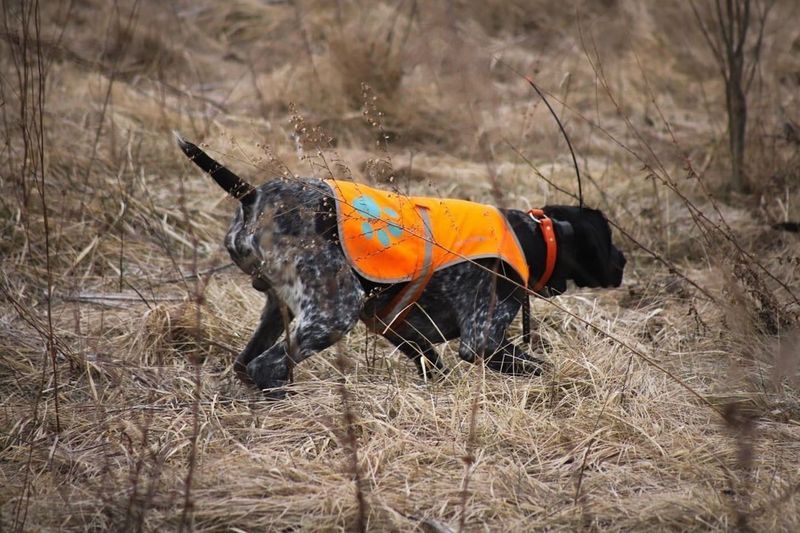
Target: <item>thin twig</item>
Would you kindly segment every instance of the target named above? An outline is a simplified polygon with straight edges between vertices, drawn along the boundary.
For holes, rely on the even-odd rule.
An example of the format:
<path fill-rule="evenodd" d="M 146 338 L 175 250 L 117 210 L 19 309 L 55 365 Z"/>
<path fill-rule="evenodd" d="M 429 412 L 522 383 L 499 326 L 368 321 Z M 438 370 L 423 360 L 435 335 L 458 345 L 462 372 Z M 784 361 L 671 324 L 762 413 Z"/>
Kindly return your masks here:
<path fill-rule="evenodd" d="M 346 362 L 341 343 L 336 347 L 336 366 L 340 376 L 338 387 L 342 403 L 344 431 L 344 443 L 349 459 L 349 472 L 353 477 L 357 506 L 356 523 L 354 529 L 362 533 L 367 531 L 367 505 L 359 461 L 359 453 L 358 439 L 356 433 L 356 423 L 346 382 Z"/>

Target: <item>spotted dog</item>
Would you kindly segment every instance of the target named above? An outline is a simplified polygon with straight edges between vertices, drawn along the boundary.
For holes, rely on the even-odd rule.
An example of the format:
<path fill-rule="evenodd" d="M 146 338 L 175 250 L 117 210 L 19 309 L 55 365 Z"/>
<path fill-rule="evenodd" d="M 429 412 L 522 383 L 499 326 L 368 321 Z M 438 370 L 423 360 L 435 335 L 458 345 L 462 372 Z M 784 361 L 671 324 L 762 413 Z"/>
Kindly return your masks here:
<path fill-rule="evenodd" d="M 446 371 L 434 344 L 460 337 L 459 357 L 467 362 L 481 361 L 492 370 L 515 374 L 540 374 L 542 363 L 506 337 L 506 330 L 528 296 L 524 286 L 546 297 L 565 292 L 569 279 L 579 287 L 619 287 L 626 259 L 612 243 L 610 226 L 599 210 L 569 206 L 546 206 L 537 214 L 513 209 L 496 210 L 520 253 L 515 270 L 505 255 L 479 253 L 469 260 L 440 259 L 440 268 L 390 283 L 365 275 L 342 240 L 344 200 L 334 194 L 336 185 L 320 179 L 276 179 L 254 188 L 197 147 L 176 135 L 181 150 L 239 202 L 224 243 L 237 267 L 251 277 L 253 287 L 267 295 L 259 325 L 233 365 L 238 376 L 277 399 L 284 396 L 293 365 L 334 344 L 361 319 L 411 359 L 423 376 Z M 368 218 L 358 220 L 365 234 L 387 251 L 402 232 L 399 224 L 386 224 L 374 233 L 369 223 L 379 217 L 358 206 L 350 213 Z M 426 246 L 425 258 L 410 257 L 420 265 L 434 256 Z M 467 242 L 472 230 L 453 228 Z M 416 226 L 429 232 L 430 222 Z M 421 247 L 431 241 L 420 237 Z M 288 336 L 279 341 L 288 325 Z"/>

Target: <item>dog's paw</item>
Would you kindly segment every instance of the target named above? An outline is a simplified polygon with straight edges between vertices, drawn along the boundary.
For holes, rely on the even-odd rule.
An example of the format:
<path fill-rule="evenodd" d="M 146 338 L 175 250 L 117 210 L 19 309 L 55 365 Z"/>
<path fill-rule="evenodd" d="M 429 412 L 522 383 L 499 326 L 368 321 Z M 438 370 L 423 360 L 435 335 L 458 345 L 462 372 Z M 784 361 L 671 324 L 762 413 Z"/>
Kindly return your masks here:
<path fill-rule="evenodd" d="M 546 363 L 527 354 L 519 354 L 515 355 L 499 353 L 485 360 L 486 367 L 499 372 L 514 375 L 542 375 Z"/>
<path fill-rule="evenodd" d="M 276 361 L 270 361 L 268 357 L 260 356 L 249 363 L 246 368 L 246 375 L 247 381 L 266 394 L 267 399 L 279 400 L 286 397 L 286 393 L 285 386 L 289 383 L 290 373 L 288 363 L 285 357 L 280 358 Z"/>
<path fill-rule="evenodd" d="M 255 386 L 255 384 L 249 375 L 247 369 L 247 365 L 246 365 L 236 360 L 233 365 L 233 370 L 237 378 L 244 384 L 250 386 Z"/>
<path fill-rule="evenodd" d="M 269 401 L 277 401 L 284 400 L 287 396 L 288 393 L 286 387 L 279 387 L 275 388 L 267 388 L 261 389 L 265 399 Z"/>

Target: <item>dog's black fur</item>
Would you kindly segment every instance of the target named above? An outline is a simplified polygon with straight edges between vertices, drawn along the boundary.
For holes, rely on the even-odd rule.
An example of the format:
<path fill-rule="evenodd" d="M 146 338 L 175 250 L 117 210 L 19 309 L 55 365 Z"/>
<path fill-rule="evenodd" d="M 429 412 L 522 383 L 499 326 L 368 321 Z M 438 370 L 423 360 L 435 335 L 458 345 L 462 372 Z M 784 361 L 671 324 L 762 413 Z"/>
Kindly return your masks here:
<path fill-rule="evenodd" d="M 335 207 L 329 187 L 318 179 L 277 179 L 254 188 L 215 161 L 196 146 L 178 137 L 179 146 L 192 160 L 240 202 L 224 242 L 234 262 L 252 278 L 253 287 L 266 294 L 267 299 L 260 322 L 250 341 L 235 360 L 235 370 L 242 379 L 270 392 L 271 397 L 282 397 L 293 365 L 335 343 L 354 326 L 358 319 L 373 323 L 380 312 L 406 284 L 381 285 L 362 278 L 351 268 L 339 243 Z M 406 319 L 392 325 L 382 334 L 415 362 L 421 374 L 446 371 L 433 344 L 460 337 L 459 357 L 470 362 L 480 359 L 493 370 L 510 373 L 541 373 L 541 362 L 507 339 L 506 329 L 519 310 L 526 295 L 515 272 L 500 261 L 487 259 L 458 263 L 435 273 Z M 600 210 L 567 206 L 546 206 L 543 212 L 554 220 L 558 251 L 555 270 L 543 293 L 549 295 L 564 293 L 568 279 L 580 287 L 619 287 L 626 259 L 611 242 L 611 229 Z M 521 245 L 530 268 L 530 285 L 542 275 L 546 250 L 540 227 L 525 211 L 503 210 Z M 287 325 L 290 321 L 288 339 L 277 342 Z"/>

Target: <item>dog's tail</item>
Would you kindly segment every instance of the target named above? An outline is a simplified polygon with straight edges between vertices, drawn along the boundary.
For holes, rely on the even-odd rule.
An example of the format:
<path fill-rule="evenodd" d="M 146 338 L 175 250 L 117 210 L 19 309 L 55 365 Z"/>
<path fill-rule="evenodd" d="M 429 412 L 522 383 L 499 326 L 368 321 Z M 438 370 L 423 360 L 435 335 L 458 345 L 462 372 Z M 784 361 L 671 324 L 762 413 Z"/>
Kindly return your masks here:
<path fill-rule="evenodd" d="M 185 140 L 179 133 L 172 131 L 180 148 L 186 155 L 193 162 L 205 172 L 209 174 L 215 181 L 219 185 L 229 194 L 244 204 L 248 203 L 255 198 L 255 188 L 248 183 L 216 161 L 194 144 Z"/>

